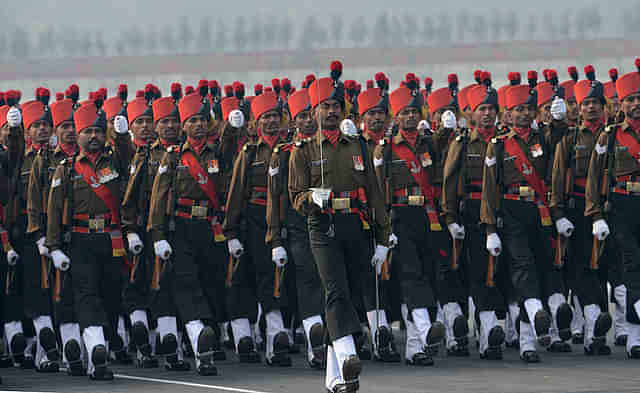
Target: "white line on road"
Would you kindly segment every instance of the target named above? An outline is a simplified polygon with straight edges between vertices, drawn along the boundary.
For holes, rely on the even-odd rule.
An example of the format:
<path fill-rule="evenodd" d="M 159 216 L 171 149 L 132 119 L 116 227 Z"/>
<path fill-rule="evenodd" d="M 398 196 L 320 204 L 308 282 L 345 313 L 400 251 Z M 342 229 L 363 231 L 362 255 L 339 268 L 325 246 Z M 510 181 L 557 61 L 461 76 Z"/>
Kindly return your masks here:
<path fill-rule="evenodd" d="M 122 374 L 114 374 L 114 377 L 119 378 L 125 379 L 168 384 L 177 385 L 200 388 L 239 393 L 267 393 L 267 392 L 252 390 L 237 388 L 214 385 L 201 384 L 188 382 L 160 379 L 143 377 L 126 375 Z"/>

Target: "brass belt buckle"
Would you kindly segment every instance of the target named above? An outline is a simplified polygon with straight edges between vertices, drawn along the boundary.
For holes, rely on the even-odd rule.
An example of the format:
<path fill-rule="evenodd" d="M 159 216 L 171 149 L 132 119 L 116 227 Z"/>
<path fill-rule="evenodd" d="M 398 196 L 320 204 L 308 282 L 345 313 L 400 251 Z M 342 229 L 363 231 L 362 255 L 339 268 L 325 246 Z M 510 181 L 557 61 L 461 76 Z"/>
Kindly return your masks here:
<path fill-rule="evenodd" d="M 95 219 L 90 219 L 89 222 L 89 228 L 92 230 L 104 230 L 105 225 L 105 221 L 104 218 L 97 218 Z"/>
<path fill-rule="evenodd" d="M 524 198 L 532 197 L 533 195 L 533 193 L 530 187 L 526 186 L 520 186 L 519 191 L 520 197 L 526 197 Z"/>
<path fill-rule="evenodd" d="M 423 206 L 424 204 L 424 196 L 420 195 L 412 195 L 408 196 L 408 205 L 413 206 Z"/>
<path fill-rule="evenodd" d="M 192 206 L 192 208 L 191 215 L 194 217 L 206 217 L 208 208 L 204 206 Z"/>
<path fill-rule="evenodd" d="M 350 207 L 350 199 L 348 198 L 335 198 L 333 199 L 332 200 L 332 206 L 334 210 L 342 210 L 349 209 Z"/>

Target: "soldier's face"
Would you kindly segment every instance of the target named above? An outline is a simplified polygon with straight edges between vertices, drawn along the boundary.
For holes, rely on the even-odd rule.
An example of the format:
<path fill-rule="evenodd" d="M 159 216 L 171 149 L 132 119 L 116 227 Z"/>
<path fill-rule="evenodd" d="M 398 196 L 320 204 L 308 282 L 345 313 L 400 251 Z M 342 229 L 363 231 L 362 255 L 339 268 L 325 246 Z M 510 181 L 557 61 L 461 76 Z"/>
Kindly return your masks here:
<path fill-rule="evenodd" d="M 325 130 L 334 130 L 338 129 L 340 123 L 343 119 L 342 106 L 339 101 L 332 99 L 328 99 L 319 104 L 315 109 L 315 114 L 316 120 L 321 127 Z"/>
<path fill-rule="evenodd" d="M 512 126 L 513 122 L 510 110 L 505 109 L 503 113 L 502 112 L 502 117 L 501 121 L 505 126 L 510 127 Z"/>
<path fill-rule="evenodd" d="M 610 99 L 610 108 L 611 112 L 610 114 L 611 116 L 615 116 L 620 110 L 621 106 L 619 101 L 617 97 L 614 97 Z"/>
<path fill-rule="evenodd" d="M 597 121 L 603 117 L 603 112 L 604 108 L 600 100 L 592 97 L 593 98 L 587 98 L 582 101 L 580 105 L 580 111 L 583 119 L 590 122 Z"/>
<path fill-rule="evenodd" d="M 634 94 L 627 97 L 623 100 L 621 106 L 625 116 L 633 120 L 640 120 L 640 93 Z"/>
<path fill-rule="evenodd" d="M 399 112 L 396 116 L 396 120 L 401 130 L 415 130 L 422 117 L 420 112 L 418 108 L 412 107 L 406 107 Z"/>
<path fill-rule="evenodd" d="M 535 107 L 530 104 L 523 104 L 515 107 L 511 110 L 511 114 L 513 122 L 513 126 L 519 128 L 529 128 L 534 118 L 536 111 Z"/>
<path fill-rule="evenodd" d="M 77 140 L 74 125 L 72 121 L 64 121 L 57 127 L 56 132 L 59 139 L 61 143 L 66 144 L 75 144 Z"/>
<path fill-rule="evenodd" d="M 579 113 L 579 109 L 575 97 L 572 97 L 566 101 L 567 105 L 567 119 L 572 121 L 576 121 L 578 118 Z"/>
<path fill-rule="evenodd" d="M 49 139 L 52 134 L 52 127 L 47 121 L 39 120 L 31 124 L 29 128 L 29 134 L 33 142 L 41 145 L 49 143 Z"/>
<path fill-rule="evenodd" d="M 179 122 L 177 118 L 173 116 L 169 116 L 161 119 L 157 122 L 155 130 L 156 132 L 162 140 L 172 142 L 177 140 L 178 136 Z"/>
<path fill-rule="evenodd" d="M 497 115 L 497 111 L 495 106 L 490 104 L 480 104 L 473 113 L 473 119 L 478 128 L 489 128 L 494 127 Z"/>
<path fill-rule="evenodd" d="M 313 135 L 316 131 L 316 125 L 310 111 L 306 110 L 299 113 L 298 114 L 295 119 L 297 129 L 298 129 L 305 135 Z"/>
<path fill-rule="evenodd" d="M 144 141 L 148 143 L 154 139 L 153 126 L 153 118 L 150 116 L 140 116 L 133 121 L 131 125 L 131 130 L 133 134 L 136 139 Z"/>
<path fill-rule="evenodd" d="M 207 136 L 207 122 L 206 118 L 202 115 L 194 115 L 189 118 L 185 121 L 183 125 L 183 129 L 186 135 L 194 139 L 199 139 L 203 138 Z"/>
<path fill-rule="evenodd" d="M 387 114 L 385 110 L 379 107 L 374 107 L 369 110 L 364 114 L 363 119 L 365 123 L 367 129 L 374 132 L 379 132 L 383 130 L 385 126 L 385 122 Z"/>
<path fill-rule="evenodd" d="M 278 111 L 273 110 L 265 113 L 261 115 L 258 121 L 258 127 L 263 134 L 272 135 L 280 131 L 281 116 Z"/>
<path fill-rule="evenodd" d="M 78 143 L 83 151 L 91 153 L 95 153 L 103 150 L 106 142 L 106 130 L 102 128 L 96 127 L 88 127 L 81 132 L 78 136 Z"/>
<path fill-rule="evenodd" d="M 550 123 L 552 118 L 551 115 L 550 110 L 551 106 L 551 102 L 547 102 L 539 108 L 538 117 L 537 119 L 538 123 Z"/>

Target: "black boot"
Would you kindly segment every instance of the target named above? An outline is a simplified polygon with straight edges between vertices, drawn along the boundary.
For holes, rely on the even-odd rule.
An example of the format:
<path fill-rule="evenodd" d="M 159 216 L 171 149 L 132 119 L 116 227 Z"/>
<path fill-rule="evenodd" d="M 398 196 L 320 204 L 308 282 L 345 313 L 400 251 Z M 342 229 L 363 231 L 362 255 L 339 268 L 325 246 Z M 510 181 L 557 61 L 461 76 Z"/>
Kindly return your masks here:
<path fill-rule="evenodd" d="M 584 334 L 582 333 L 574 333 L 572 337 L 572 344 L 584 344 Z"/>
<path fill-rule="evenodd" d="M 540 359 L 538 353 L 535 351 L 526 351 L 520 355 L 521 359 L 527 363 L 539 363 Z"/>
<path fill-rule="evenodd" d="M 153 357 L 151 344 L 149 342 L 149 334 L 146 326 L 140 321 L 137 322 L 132 325 L 132 332 L 133 342 L 142 356 L 142 357 L 137 359 L 136 364 L 138 368 L 158 368 L 158 361 Z"/>
<path fill-rule="evenodd" d="M 211 327 L 207 326 L 200 332 L 198 339 L 196 356 L 197 358 L 197 371 L 199 375 L 206 376 L 213 376 L 217 375 L 217 369 L 214 365 L 213 360 L 213 349 L 216 338 L 215 333 Z"/>
<path fill-rule="evenodd" d="M 161 354 L 165 356 L 165 369 L 168 371 L 186 371 L 190 370 L 190 364 L 179 359 L 177 353 L 178 345 L 176 336 L 171 333 L 164 336 L 161 340 L 160 346 L 159 346 Z"/>
<path fill-rule="evenodd" d="M 425 353 L 432 355 L 437 354 L 439 346 L 445 336 L 445 327 L 440 321 L 435 321 L 430 328 L 426 338 L 426 342 Z"/>
<path fill-rule="evenodd" d="M 615 342 L 615 346 L 626 346 L 627 341 L 628 339 L 628 335 L 624 334 L 617 337 L 616 336 Z"/>
<path fill-rule="evenodd" d="M 558 335 L 562 341 L 568 341 L 571 337 L 571 332 L 570 325 L 573 318 L 573 312 L 570 306 L 566 303 L 562 303 L 559 307 L 556 314 L 556 322 L 558 330 Z"/>
<path fill-rule="evenodd" d="M 42 347 L 46 352 L 48 360 L 55 362 L 59 360 L 59 352 L 57 346 L 56 337 L 54 331 L 49 327 L 44 327 L 39 334 L 39 340 Z"/>
<path fill-rule="evenodd" d="M 505 339 L 505 335 L 504 331 L 501 326 L 495 326 L 489 331 L 488 342 L 488 347 L 483 355 L 481 352 L 480 356 L 482 359 L 491 360 L 502 360 L 502 344 Z"/>
<path fill-rule="evenodd" d="M 253 341 L 250 337 L 243 337 L 238 344 L 238 355 L 240 363 L 260 363 L 261 360 L 259 355 L 255 348 Z"/>
<path fill-rule="evenodd" d="M 411 359 L 405 359 L 405 363 L 408 365 L 413 366 L 433 366 L 434 364 L 433 358 L 430 354 L 423 352 L 419 352 L 415 354 L 414 354 Z"/>
<path fill-rule="evenodd" d="M 611 348 L 606 343 L 606 335 L 612 325 L 612 319 L 609 313 L 603 311 L 598 317 L 595 323 L 594 330 L 594 337 L 590 346 L 585 348 L 585 354 L 591 356 L 606 356 L 611 354 Z"/>
<path fill-rule="evenodd" d="M 64 351 L 68 365 L 67 374 L 71 376 L 82 376 L 86 374 L 81 357 L 82 353 L 80 343 L 74 339 L 70 339 L 64 346 Z"/>
<path fill-rule="evenodd" d="M 107 367 L 107 353 L 106 349 L 104 345 L 98 345 L 94 347 L 92 352 L 91 357 L 95 370 L 89 376 L 91 380 L 113 380 L 114 376 L 112 371 Z"/>
<path fill-rule="evenodd" d="M 333 389 L 333 393 L 347 393 L 356 392 L 359 388 L 359 377 L 361 370 L 361 363 L 359 358 L 355 355 L 351 355 L 350 357 L 346 359 L 343 365 L 342 369 L 343 373 L 344 383 L 336 385 Z"/>
<path fill-rule="evenodd" d="M 538 338 L 538 343 L 544 347 L 548 347 L 551 343 L 551 339 L 550 335 L 549 330 L 551 326 L 551 319 L 548 313 L 544 310 L 540 308 L 535 315 L 534 319 L 534 323 L 536 334 Z"/>
<path fill-rule="evenodd" d="M 325 334 L 325 330 L 324 325 L 320 323 L 316 323 L 311 327 L 309 336 L 310 346 L 312 347 L 313 357 L 309 362 L 310 367 L 314 369 L 320 369 L 324 368 L 325 363 L 326 359 L 326 348 L 324 344 Z"/>
<path fill-rule="evenodd" d="M 627 352 L 627 355 L 629 359 L 640 359 L 640 346 L 633 346 L 630 351 L 631 352 Z"/>
<path fill-rule="evenodd" d="M 112 341 L 110 343 L 110 349 L 112 353 L 112 361 L 116 364 L 127 365 L 134 363 L 131 357 L 124 346 L 124 342 L 120 336 L 116 334 Z"/>
<path fill-rule="evenodd" d="M 289 355 L 289 338 L 286 332 L 280 332 L 274 337 L 273 350 L 273 355 L 270 359 L 266 358 L 266 363 L 271 366 L 289 367 L 293 364 Z"/>
<path fill-rule="evenodd" d="M 374 360 L 384 362 L 388 362 L 393 363 L 400 362 L 401 358 L 400 354 L 396 351 L 392 344 L 393 342 L 393 335 L 389 328 L 385 326 L 381 326 L 376 332 L 377 340 L 377 350 L 374 354 Z"/>
<path fill-rule="evenodd" d="M 25 356 L 24 352 L 26 348 L 26 339 L 23 333 L 18 333 L 14 335 L 10 343 L 11 349 L 11 353 L 13 357 L 13 362 L 20 364 L 24 362 Z"/>

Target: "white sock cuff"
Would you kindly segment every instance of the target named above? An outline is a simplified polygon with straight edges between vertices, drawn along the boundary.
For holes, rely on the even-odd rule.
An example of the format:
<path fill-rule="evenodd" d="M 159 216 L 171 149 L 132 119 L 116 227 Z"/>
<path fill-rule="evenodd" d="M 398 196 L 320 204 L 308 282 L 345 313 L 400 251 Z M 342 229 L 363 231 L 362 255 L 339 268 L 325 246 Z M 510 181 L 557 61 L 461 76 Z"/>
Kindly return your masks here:
<path fill-rule="evenodd" d="M 176 317 L 167 316 L 165 317 L 159 317 L 157 320 L 157 331 L 161 339 L 165 336 L 169 334 L 174 334 L 177 340 L 178 335 L 177 326 L 177 321 Z"/>
<path fill-rule="evenodd" d="M 357 353 L 356 351 L 355 342 L 352 335 L 348 335 L 337 339 L 333 342 L 333 347 L 335 352 L 339 359 L 343 357 L 345 358 L 351 355 L 355 355 Z"/>
<path fill-rule="evenodd" d="M 142 322 L 145 326 L 148 330 L 149 329 L 149 325 L 146 311 L 144 310 L 135 310 L 131 313 L 130 318 L 132 325 L 136 323 L 137 322 Z"/>

